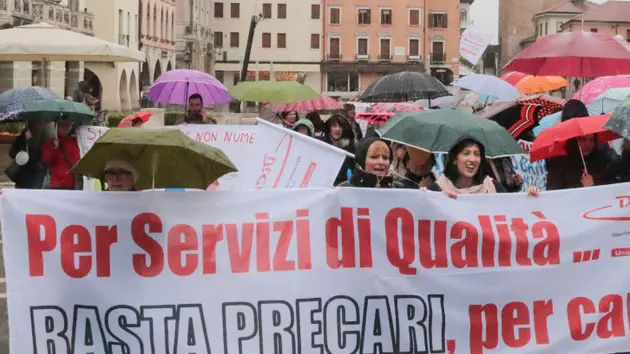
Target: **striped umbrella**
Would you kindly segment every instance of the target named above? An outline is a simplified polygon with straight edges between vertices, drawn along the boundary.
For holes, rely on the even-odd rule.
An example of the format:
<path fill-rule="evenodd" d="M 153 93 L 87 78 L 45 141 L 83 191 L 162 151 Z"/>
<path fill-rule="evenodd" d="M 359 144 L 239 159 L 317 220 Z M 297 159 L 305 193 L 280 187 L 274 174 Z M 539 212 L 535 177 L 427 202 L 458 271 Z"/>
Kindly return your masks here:
<path fill-rule="evenodd" d="M 342 103 L 326 95 L 322 95 L 318 97 L 313 99 L 287 104 L 270 104 L 265 107 L 272 111 L 277 112 L 300 111 L 313 111 L 329 109 L 340 109 L 344 106 Z"/>

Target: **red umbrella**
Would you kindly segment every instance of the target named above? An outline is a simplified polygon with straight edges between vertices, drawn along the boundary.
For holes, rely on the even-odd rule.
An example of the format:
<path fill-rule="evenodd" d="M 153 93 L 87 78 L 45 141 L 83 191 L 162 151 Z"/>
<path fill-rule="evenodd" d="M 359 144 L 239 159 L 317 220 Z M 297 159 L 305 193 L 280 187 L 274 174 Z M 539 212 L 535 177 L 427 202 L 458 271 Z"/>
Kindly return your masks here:
<path fill-rule="evenodd" d="M 320 97 L 309 100 L 288 104 L 272 104 L 266 107 L 275 112 L 302 111 L 314 111 L 326 109 L 341 109 L 343 106 L 343 104 L 332 98 L 328 96 L 322 95 Z"/>
<path fill-rule="evenodd" d="M 611 116 L 611 114 L 571 119 L 544 130 L 540 134 L 535 140 L 530 151 L 530 157 L 531 161 L 546 159 L 567 154 L 565 148 L 567 141 L 574 138 L 592 135 L 597 135 L 597 143 L 605 143 L 622 137 L 620 135 L 612 131 L 602 128 L 605 123 Z"/>
<path fill-rule="evenodd" d="M 365 120 L 376 125 L 383 125 L 387 120 L 395 115 L 399 112 L 423 110 L 423 107 L 417 105 L 406 103 L 395 103 L 376 103 L 367 107 L 364 111 L 357 114 L 356 119 L 361 120 Z"/>
<path fill-rule="evenodd" d="M 133 125 L 133 121 L 137 119 L 141 119 L 143 124 L 147 122 L 148 122 L 152 115 L 152 113 L 148 112 L 137 112 L 135 113 L 130 115 L 121 120 L 118 126 L 119 127 L 132 127 Z"/>
<path fill-rule="evenodd" d="M 545 36 L 535 42 L 522 51 L 506 65 L 504 69 L 539 76 L 555 75 L 560 76 L 583 77 L 587 78 L 605 76 L 625 74 L 630 73 L 630 44 L 612 37 L 598 33 L 577 31 L 579 32 L 564 32 Z"/>

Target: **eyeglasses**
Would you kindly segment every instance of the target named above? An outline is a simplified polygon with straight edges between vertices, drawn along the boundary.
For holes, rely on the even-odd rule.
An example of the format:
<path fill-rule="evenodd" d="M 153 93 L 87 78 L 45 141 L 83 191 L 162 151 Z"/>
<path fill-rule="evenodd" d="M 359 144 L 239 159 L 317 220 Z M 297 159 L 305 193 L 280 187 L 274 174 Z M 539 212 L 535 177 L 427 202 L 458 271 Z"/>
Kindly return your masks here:
<path fill-rule="evenodd" d="M 110 179 L 129 176 L 132 174 L 128 171 L 124 170 L 110 170 L 112 169 L 105 171 L 105 178 Z"/>

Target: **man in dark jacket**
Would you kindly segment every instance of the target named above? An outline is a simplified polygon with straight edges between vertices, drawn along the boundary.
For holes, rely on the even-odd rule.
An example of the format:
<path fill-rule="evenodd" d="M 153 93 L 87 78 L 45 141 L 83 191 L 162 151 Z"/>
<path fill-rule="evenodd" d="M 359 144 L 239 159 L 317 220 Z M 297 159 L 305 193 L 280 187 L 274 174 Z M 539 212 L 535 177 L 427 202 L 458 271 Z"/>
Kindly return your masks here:
<path fill-rule="evenodd" d="M 345 117 L 350 125 L 352 132 L 354 136 L 354 142 L 355 144 L 364 137 L 360 126 L 355 119 L 356 113 L 356 109 L 355 105 L 349 103 L 345 103 L 343 107 L 345 113 Z"/>
<path fill-rule="evenodd" d="M 45 134 L 45 125 L 41 122 L 29 122 L 27 126 L 17 138 L 12 145 L 9 154 L 10 158 L 14 160 L 19 152 L 24 151 L 30 155 L 28 161 L 25 165 L 19 166 L 15 181 L 15 189 L 41 189 L 47 173 L 47 168 L 42 162 L 42 151 L 43 143 L 46 139 Z"/>

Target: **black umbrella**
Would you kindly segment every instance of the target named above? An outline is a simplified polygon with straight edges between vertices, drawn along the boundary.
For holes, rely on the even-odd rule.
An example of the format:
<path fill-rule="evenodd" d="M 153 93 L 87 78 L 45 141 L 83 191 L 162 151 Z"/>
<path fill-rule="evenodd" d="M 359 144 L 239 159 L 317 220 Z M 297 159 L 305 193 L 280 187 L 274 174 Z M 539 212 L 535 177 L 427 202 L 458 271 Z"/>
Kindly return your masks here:
<path fill-rule="evenodd" d="M 371 84 L 359 97 L 362 101 L 375 102 L 399 102 L 416 101 L 422 99 L 433 99 L 450 95 L 445 86 L 435 78 L 427 74 L 415 72 L 402 72 L 385 76 Z"/>
<path fill-rule="evenodd" d="M 520 139 L 530 141 L 534 140 L 533 128 L 538 124 L 537 113 L 544 108 L 542 105 L 526 103 L 512 102 L 500 102 L 488 107 L 482 111 L 477 113 L 479 117 L 492 120 L 496 122 L 503 127 L 516 139 Z"/>

